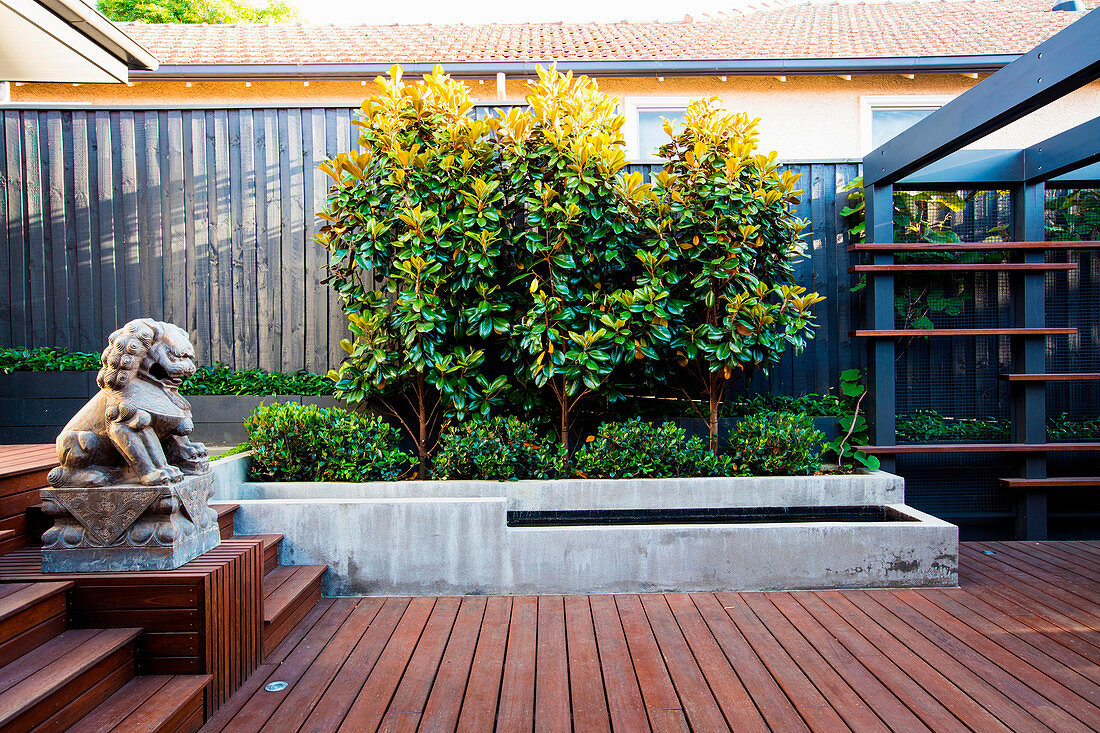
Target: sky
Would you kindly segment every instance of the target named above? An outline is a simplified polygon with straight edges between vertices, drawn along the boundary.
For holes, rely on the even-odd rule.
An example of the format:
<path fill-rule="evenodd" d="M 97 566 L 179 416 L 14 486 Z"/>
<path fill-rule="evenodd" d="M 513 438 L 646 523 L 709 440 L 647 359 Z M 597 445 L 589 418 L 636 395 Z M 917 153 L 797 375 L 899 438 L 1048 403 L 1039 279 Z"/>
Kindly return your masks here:
<path fill-rule="evenodd" d="M 698 18 L 705 14 L 744 5 L 745 0 L 688 0 L 684 2 L 645 0 L 557 0 L 535 3 L 516 0 L 418 0 L 414 2 L 367 0 L 292 0 L 309 23 L 401 24 L 422 23 L 442 24 L 453 23 L 582 22 L 647 21 L 655 20 L 678 21 L 688 14 Z"/>

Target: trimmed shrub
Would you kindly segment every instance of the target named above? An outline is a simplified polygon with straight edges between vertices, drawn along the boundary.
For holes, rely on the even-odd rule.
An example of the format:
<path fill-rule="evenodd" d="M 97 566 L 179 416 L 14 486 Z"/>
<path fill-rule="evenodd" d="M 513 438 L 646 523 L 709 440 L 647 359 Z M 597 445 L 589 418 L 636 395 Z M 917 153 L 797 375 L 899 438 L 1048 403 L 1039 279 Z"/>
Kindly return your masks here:
<path fill-rule="evenodd" d="M 348 481 L 397 480 L 414 464 L 413 457 L 398 448 L 398 431 L 378 416 L 360 414 L 337 408 L 322 408 L 294 403 L 277 403 L 258 407 L 244 423 L 253 449 L 250 472 L 253 478 L 264 480 L 297 481 Z"/>
<path fill-rule="evenodd" d="M 712 453 L 705 442 L 697 437 L 689 438 L 684 430 L 670 421 L 656 425 L 634 419 L 621 423 L 603 423 L 593 437 L 577 451 L 574 464 L 575 473 L 586 478 L 663 478 L 734 475 L 735 466 L 729 457 Z"/>
<path fill-rule="evenodd" d="M 443 433 L 438 451 L 433 463 L 433 477 L 439 479 L 495 480 L 547 479 L 561 477 L 565 456 L 558 446 L 541 436 L 528 424 L 513 417 L 496 417 L 484 422 L 467 422 L 449 428 Z"/>
<path fill-rule="evenodd" d="M 757 417 L 740 421 L 730 433 L 725 452 L 738 464 L 740 475 L 811 475 L 819 471 L 823 434 L 814 429 L 812 417 L 804 413 L 774 412 L 761 414 Z"/>

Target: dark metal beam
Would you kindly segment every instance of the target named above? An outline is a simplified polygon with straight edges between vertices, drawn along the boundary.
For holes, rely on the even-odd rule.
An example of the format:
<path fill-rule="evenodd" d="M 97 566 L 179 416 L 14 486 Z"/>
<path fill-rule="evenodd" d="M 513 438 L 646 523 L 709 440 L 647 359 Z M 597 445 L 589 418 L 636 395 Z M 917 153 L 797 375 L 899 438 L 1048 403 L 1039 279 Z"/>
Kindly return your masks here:
<path fill-rule="evenodd" d="M 1023 155 L 1024 180 L 1031 182 L 1041 182 L 1100 161 L 1100 116 L 1071 129 L 1053 136 L 1024 150 Z"/>
<path fill-rule="evenodd" d="M 1090 12 L 1049 39 L 864 157 L 864 179 L 866 184 L 890 184 L 997 130 L 1100 76 L 1100 8 Z"/>

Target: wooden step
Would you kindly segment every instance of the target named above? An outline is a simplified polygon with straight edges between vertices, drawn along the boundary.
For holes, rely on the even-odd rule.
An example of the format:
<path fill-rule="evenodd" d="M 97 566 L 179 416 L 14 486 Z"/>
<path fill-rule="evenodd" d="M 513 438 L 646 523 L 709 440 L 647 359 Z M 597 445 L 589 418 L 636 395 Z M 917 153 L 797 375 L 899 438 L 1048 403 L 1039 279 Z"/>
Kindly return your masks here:
<path fill-rule="evenodd" d="M 243 535 L 239 537 L 243 537 L 259 539 L 263 540 L 264 572 L 265 576 L 274 570 L 278 565 L 279 546 L 284 537 L 282 534 L 261 534 L 259 535 Z"/>
<path fill-rule="evenodd" d="M 114 731 L 129 733 L 192 733 L 200 728 L 203 722 L 203 694 L 211 679 L 211 675 L 152 675 L 136 677 L 70 728 L 68 733 L 108 733 Z"/>
<path fill-rule="evenodd" d="M 7 665 L 23 655 L 62 633 L 66 627 L 67 591 L 74 586 L 72 582 L 43 582 L 39 583 L 13 583 L 0 586 L 0 666 Z"/>
<path fill-rule="evenodd" d="M 327 568 L 327 565 L 292 565 L 277 567 L 264 577 L 264 638 L 263 651 L 265 658 L 321 598 L 321 578 Z"/>
<path fill-rule="evenodd" d="M 0 669 L 0 732 L 32 730 L 41 725 L 43 730 L 62 730 L 77 721 L 123 687 L 134 676 L 134 642 L 142 632 L 140 628 L 122 629 L 86 629 L 66 631 Z"/>
<path fill-rule="evenodd" d="M 234 513 L 239 508 L 239 504 L 233 503 L 211 503 L 211 507 L 217 512 L 217 516 L 220 532 L 221 539 L 231 539 L 234 535 Z"/>
<path fill-rule="evenodd" d="M 1050 478 L 1027 479 L 1023 478 L 1000 478 L 999 482 L 1001 486 L 1012 489 L 1070 488 L 1083 488 L 1100 487 L 1100 477 L 1056 477 Z"/>

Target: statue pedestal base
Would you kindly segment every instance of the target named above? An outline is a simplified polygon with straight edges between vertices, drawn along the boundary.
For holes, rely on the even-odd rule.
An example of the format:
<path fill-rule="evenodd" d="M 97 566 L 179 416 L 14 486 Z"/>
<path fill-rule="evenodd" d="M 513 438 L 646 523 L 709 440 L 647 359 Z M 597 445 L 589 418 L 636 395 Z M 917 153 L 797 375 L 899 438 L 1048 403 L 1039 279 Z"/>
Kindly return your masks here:
<path fill-rule="evenodd" d="M 213 492 L 213 473 L 208 472 L 185 476 L 181 481 L 161 486 L 119 485 L 104 487 L 47 488 L 41 490 L 44 513 L 54 518 L 54 525 L 43 535 L 42 572 L 86 572 L 172 570 L 218 546 L 220 536 L 216 513 L 207 503 Z"/>

